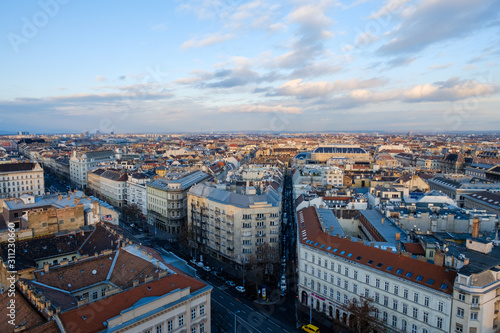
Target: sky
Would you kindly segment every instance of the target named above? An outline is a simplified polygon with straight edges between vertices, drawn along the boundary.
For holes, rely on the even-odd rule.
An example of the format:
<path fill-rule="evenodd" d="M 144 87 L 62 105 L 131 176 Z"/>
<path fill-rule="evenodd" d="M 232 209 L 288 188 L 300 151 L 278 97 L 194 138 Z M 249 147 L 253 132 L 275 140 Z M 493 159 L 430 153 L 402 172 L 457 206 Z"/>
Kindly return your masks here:
<path fill-rule="evenodd" d="M 0 132 L 28 131 L 32 133 L 78 133 L 82 132 L 149 133 L 241 131 L 388 131 L 392 132 L 421 131 L 431 132 L 500 130 L 500 0 L 395 0 L 381 1 L 359 0 L 278 1 L 268 0 L 219 0 L 119 1 L 29 0 L 23 1 L 1 1 L 0 6 Z"/>

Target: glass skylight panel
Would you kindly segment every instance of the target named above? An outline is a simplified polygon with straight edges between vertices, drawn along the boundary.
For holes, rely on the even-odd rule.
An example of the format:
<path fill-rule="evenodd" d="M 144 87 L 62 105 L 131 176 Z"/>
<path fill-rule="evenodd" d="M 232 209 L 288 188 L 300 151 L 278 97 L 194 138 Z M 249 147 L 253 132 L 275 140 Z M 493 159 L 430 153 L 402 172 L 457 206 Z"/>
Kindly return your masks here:
<path fill-rule="evenodd" d="M 412 272 L 408 272 L 408 274 L 407 272 L 405 276 L 409 278 L 412 278 L 410 277 L 414 274 Z"/>
<path fill-rule="evenodd" d="M 423 276 L 422 275 L 418 275 L 416 279 L 416 280 L 420 282 L 421 281 L 423 280 Z"/>

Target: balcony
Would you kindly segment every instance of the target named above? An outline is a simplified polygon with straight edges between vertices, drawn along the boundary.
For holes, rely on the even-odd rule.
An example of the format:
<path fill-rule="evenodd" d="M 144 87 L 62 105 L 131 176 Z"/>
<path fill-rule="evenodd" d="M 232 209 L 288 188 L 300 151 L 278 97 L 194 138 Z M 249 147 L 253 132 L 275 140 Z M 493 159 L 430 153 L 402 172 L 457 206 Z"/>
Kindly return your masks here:
<path fill-rule="evenodd" d="M 479 303 L 472 303 L 471 305 L 471 309 L 479 309 L 480 308 Z"/>
<path fill-rule="evenodd" d="M 259 220 L 266 220 L 266 217 L 264 216 L 260 217 L 257 217 L 254 219 Z"/>
<path fill-rule="evenodd" d="M 265 225 L 258 226 L 260 225 L 258 225 L 254 228 L 259 229 L 264 229 L 268 226 Z"/>
<path fill-rule="evenodd" d="M 266 235 L 266 233 L 258 233 L 254 236 L 259 237 L 265 237 Z"/>

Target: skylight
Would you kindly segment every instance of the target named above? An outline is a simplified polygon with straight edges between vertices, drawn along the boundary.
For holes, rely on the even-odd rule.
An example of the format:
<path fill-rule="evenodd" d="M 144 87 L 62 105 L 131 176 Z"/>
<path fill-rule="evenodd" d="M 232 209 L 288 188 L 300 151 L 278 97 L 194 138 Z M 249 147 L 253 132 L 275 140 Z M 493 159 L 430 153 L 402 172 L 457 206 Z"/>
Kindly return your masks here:
<path fill-rule="evenodd" d="M 318 246 L 319 244 L 317 241 L 314 245 L 314 246 Z"/>
<path fill-rule="evenodd" d="M 322 249 L 326 246 L 324 245 L 325 244 L 321 245 L 321 249 Z"/>
<path fill-rule="evenodd" d="M 373 260 L 369 260 L 368 263 L 369 264 L 371 265 L 374 261 Z"/>
<path fill-rule="evenodd" d="M 388 271 L 392 271 L 393 267 L 392 266 L 388 266 L 387 269 Z"/>
<path fill-rule="evenodd" d="M 346 256 L 350 258 L 351 256 L 352 258 L 352 253 L 350 253 Z"/>
<path fill-rule="evenodd" d="M 341 251 L 340 254 L 341 255 L 345 254 L 345 251 Z"/>
<path fill-rule="evenodd" d="M 356 260 L 360 261 L 359 260 L 363 257 L 360 256 L 357 256 Z"/>
<path fill-rule="evenodd" d="M 383 264 L 382 263 L 378 263 L 377 266 L 378 268 L 379 266 L 379 268 L 383 266 Z"/>
<path fill-rule="evenodd" d="M 396 273 L 398 274 L 402 274 L 403 270 L 404 269 L 398 269 Z"/>
<path fill-rule="evenodd" d="M 407 272 L 405 276 L 409 278 L 411 278 L 413 274 L 412 272 Z"/>
<path fill-rule="evenodd" d="M 432 284 L 436 281 L 433 279 L 428 279 L 426 283 L 430 285 L 434 285 Z"/>
<path fill-rule="evenodd" d="M 337 252 L 338 250 L 336 247 L 333 251 L 333 252 Z"/>
<path fill-rule="evenodd" d="M 418 275 L 416 279 L 416 280 L 420 282 L 421 281 L 423 280 L 423 276 L 422 275 Z"/>
<path fill-rule="evenodd" d="M 328 246 L 330 247 L 327 247 L 326 251 L 327 249 L 327 251 L 331 250 L 331 246 Z"/>
<path fill-rule="evenodd" d="M 446 290 L 448 286 L 446 283 L 443 283 L 440 287 L 440 289 Z"/>

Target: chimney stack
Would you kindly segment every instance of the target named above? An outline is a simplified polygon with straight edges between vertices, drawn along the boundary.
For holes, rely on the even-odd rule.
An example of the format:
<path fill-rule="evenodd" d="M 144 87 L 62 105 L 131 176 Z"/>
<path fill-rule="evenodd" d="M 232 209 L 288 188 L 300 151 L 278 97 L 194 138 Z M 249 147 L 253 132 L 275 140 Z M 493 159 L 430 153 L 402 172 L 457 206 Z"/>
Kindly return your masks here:
<path fill-rule="evenodd" d="M 473 220 L 472 233 L 472 238 L 478 238 L 479 236 L 479 220 L 478 218 L 474 218 Z"/>
<path fill-rule="evenodd" d="M 44 272 L 49 272 L 49 264 L 48 263 L 44 263 Z"/>

